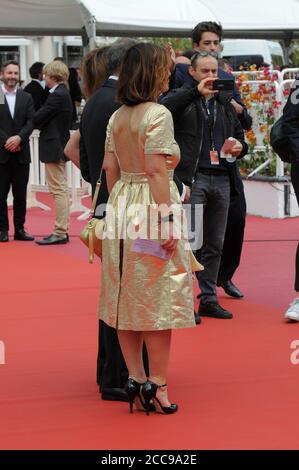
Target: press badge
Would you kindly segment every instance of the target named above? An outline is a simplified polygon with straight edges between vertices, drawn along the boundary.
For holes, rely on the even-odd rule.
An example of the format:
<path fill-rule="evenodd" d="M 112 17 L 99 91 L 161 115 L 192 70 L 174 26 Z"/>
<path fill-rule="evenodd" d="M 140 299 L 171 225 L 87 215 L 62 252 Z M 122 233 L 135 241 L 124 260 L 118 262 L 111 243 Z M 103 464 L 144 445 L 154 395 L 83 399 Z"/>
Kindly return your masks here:
<path fill-rule="evenodd" d="M 216 150 L 211 150 L 210 153 L 210 161 L 212 165 L 219 165 L 219 160 L 218 151 Z"/>

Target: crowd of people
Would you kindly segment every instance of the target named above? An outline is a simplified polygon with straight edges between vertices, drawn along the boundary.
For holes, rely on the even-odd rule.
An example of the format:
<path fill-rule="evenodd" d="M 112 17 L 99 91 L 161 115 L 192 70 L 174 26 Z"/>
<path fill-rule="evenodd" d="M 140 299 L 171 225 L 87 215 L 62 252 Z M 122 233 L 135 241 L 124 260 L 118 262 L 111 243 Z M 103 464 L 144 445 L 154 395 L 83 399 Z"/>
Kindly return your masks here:
<path fill-rule="evenodd" d="M 23 90 L 17 87 L 20 66 L 12 60 L 3 66 L 0 96 L 0 242 L 9 242 L 9 228 L 7 198 L 11 186 L 13 194 L 15 239 L 26 241 L 35 239 L 25 231 L 26 199 L 30 160 L 29 137 L 34 127 L 40 130 L 39 147 L 40 160 L 45 163 L 46 179 L 55 203 L 55 225 L 52 233 L 36 243 L 40 245 L 64 244 L 69 242 L 68 230 L 70 221 L 68 192 L 65 174 L 66 160 L 70 159 L 81 171 L 83 178 L 91 184 L 93 195 L 102 167 L 104 172 L 97 204 L 117 208 L 121 200 L 126 201 L 121 214 L 115 209 L 114 224 L 120 228 L 120 236 L 103 239 L 101 294 L 98 308 L 99 326 L 99 347 L 97 367 L 97 383 L 103 400 L 129 401 L 131 413 L 134 405 L 138 409 L 172 414 L 179 408 L 168 399 L 167 374 L 172 329 L 194 327 L 205 316 L 221 319 L 233 319 L 233 313 L 223 308 L 217 299 L 217 286 L 221 286 L 230 297 L 242 298 L 244 293 L 231 281 L 240 263 L 245 227 L 246 203 L 237 161 L 248 152 L 243 130 L 251 128 L 252 120 L 235 85 L 231 91 L 219 91 L 212 86 L 217 79 L 233 79 L 232 75 L 225 70 L 227 63 L 219 64 L 219 54 L 223 32 L 220 24 L 202 21 L 192 30 L 192 51 L 181 60 L 175 60 L 172 48 L 122 39 L 109 46 L 95 49 L 84 57 L 81 70 L 83 87 L 71 93 L 70 71 L 61 58 L 57 58 L 47 65 L 37 62 L 29 69 L 33 81 Z M 182 212 L 188 207 L 193 215 L 199 205 L 202 209 L 202 242 L 195 252 L 199 268 L 196 274 L 200 291 L 199 310 L 194 312 L 193 293 L 192 260 L 184 236 L 177 236 L 175 206 Z M 146 245 L 128 235 L 128 227 L 152 223 L 151 213 L 158 214 L 154 238 L 151 234 Z M 294 145 L 298 145 L 298 108 L 288 102 L 284 113 L 294 130 Z M 295 300 L 286 314 L 286 319 L 299 321 L 299 287 L 297 275 Z M 77 130 L 70 136 L 69 132 L 77 118 L 75 104 L 84 95 L 87 101 Z M 292 181 L 299 202 L 298 165 L 297 161 L 292 166 Z M 145 218 L 131 209 L 133 205 L 149 208 Z M 299 269 L 299 247 L 297 253 L 297 273 Z M 97 217 L 105 217 L 103 210 Z"/>

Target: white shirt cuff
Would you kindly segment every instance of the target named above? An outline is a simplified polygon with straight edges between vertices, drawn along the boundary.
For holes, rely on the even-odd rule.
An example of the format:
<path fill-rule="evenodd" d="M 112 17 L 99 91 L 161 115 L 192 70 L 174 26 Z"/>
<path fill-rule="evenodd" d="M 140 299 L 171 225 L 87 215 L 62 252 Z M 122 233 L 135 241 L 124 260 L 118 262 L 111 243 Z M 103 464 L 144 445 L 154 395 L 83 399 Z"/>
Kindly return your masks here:
<path fill-rule="evenodd" d="M 184 183 L 182 183 L 183 185 L 183 190 L 181 196 L 181 201 L 183 202 L 185 198 L 186 194 L 186 185 L 185 187 Z"/>

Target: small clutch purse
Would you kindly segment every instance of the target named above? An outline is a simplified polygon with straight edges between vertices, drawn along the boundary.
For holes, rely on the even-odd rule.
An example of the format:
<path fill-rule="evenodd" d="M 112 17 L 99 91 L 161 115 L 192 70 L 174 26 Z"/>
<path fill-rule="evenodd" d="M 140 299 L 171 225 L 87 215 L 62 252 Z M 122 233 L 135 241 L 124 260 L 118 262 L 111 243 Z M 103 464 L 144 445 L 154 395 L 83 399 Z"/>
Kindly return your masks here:
<path fill-rule="evenodd" d="M 191 268 L 192 272 L 202 271 L 204 270 L 204 266 L 198 262 L 193 252 L 190 249 L 190 260 Z"/>
<path fill-rule="evenodd" d="M 105 220 L 101 219 L 91 218 L 88 223 L 83 229 L 80 234 L 80 239 L 89 249 L 89 263 L 93 263 L 94 258 L 94 254 L 101 258 L 102 254 L 102 240 L 103 239 L 99 238 L 100 233 L 103 233 L 105 225 Z"/>
<path fill-rule="evenodd" d="M 80 233 L 80 240 L 88 247 L 89 251 L 89 263 L 93 263 L 94 259 L 94 254 L 101 258 L 102 254 L 102 242 L 103 234 L 105 226 L 105 219 L 99 219 L 92 217 L 94 216 L 95 208 L 101 184 L 102 170 L 99 179 L 97 182 L 96 189 L 93 198 L 92 206 L 90 212 L 90 220 Z"/>

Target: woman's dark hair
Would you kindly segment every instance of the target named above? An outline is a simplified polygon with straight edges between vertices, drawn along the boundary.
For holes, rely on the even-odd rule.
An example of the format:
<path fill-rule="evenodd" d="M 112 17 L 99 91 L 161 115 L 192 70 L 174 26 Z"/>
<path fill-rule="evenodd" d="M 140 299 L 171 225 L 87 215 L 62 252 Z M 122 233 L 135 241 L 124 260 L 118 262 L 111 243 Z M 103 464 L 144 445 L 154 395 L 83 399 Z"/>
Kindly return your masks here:
<path fill-rule="evenodd" d="M 223 34 L 223 30 L 221 24 L 219 23 L 208 21 L 204 21 L 206 22 L 201 22 L 197 24 L 194 28 L 192 32 L 191 39 L 192 37 L 192 43 L 200 44 L 199 43 L 202 37 L 202 34 L 206 32 L 210 32 L 214 33 L 219 37 L 219 41 L 221 42 Z"/>
<path fill-rule="evenodd" d="M 108 57 L 108 53 L 110 46 L 105 46 L 103 47 L 97 48 L 91 51 L 85 55 L 82 61 L 81 68 L 84 95 L 88 99 L 99 89 L 109 76 Z"/>
<path fill-rule="evenodd" d="M 118 89 L 118 101 L 122 104 L 132 106 L 144 102 L 148 102 L 156 100 L 158 95 L 162 92 L 169 75 L 167 56 L 165 50 L 160 46 L 150 43 L 137 43 L 128 49 L 126 54 L 120 71 Z"/>

